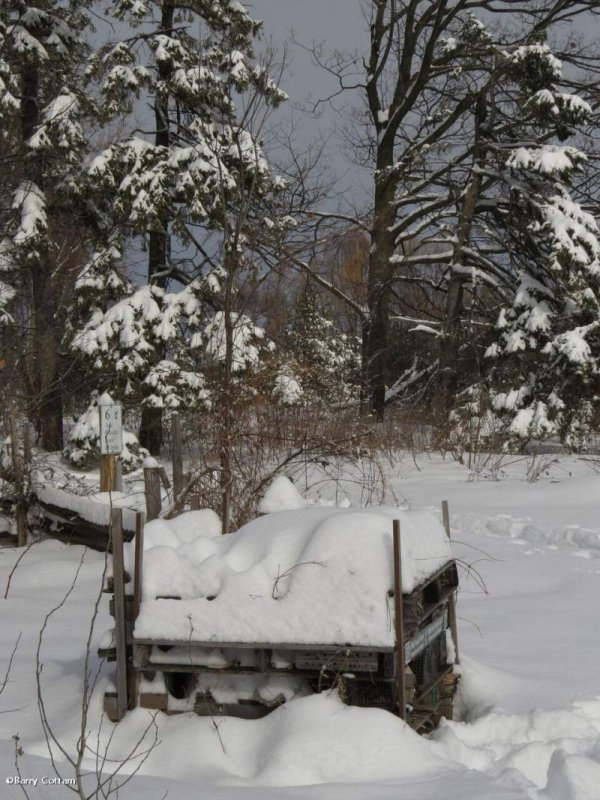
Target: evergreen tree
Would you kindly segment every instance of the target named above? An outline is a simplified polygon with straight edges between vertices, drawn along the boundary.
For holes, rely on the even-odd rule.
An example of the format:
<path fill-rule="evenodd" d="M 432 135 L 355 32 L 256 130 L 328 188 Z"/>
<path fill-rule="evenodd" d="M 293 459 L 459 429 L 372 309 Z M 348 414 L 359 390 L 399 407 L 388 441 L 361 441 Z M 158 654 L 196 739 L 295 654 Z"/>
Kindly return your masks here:
<path fill-rule="evenodd" d="M 600 308 L 600 232 L 594 218 L 574 199 L 572 185 L 586 158 L 576 147 L 562 143 L 591 118 L 592 108 L 578 96 L 561 90 L 562 65 L 543 41 L 508 49 L 498 46 L 482 24 L 470 18 L 467 24 L 470 35 L 454 43 L 454 58 L 463 47 L 465 60 L 486 64 L 490 79 L 478 105 L 473 167 L 459 213 L 458 236 L 454 238 L 453 281 L 464 286 L 468 269 L 472 283 L 483 282 L 493 287 L 501 306 L 494 341 L 487 350 L 488 358 L 493 359 L 491 408 L 502 418 L 506 433 L 522 441 L 557 434 L 570 441 L 580 434 L 596 391 L 595 378 L 598 372 Z M 498 425 L 489 428 L 498 436 Z"/>
<path fill-rule="evenodd" d="M 74 279 L 73 272 L 85 246 L 85 209 L 79 180 L 86 149 L 83 120 L 91 110 L 81 91 L 82 63 L 86 50 L 84 38 L 88 23 L 85 0 L 62 2 L 55 0 L 6 0 L 0 8 L 0 143 L 3 155 L 0 219 L 0 324 L 5 326 L 4 337 L 13 343 L 7 354 L 20 381 L 13 392 L 26 400 L 29 416 L 35 423 L 43 447 L 52 451 L 62 447 L 62 382 L 64 366 L 61 344 L 69 296 Z"/>
<path fill-rule="evenodd" d="M 160 412 L 161 408 L 199 405 L 207 400 L 204 384 L 205 349 L 213 315 L 223 313 L 227 328 L 236 328 L 235 295 L 251 240 L 281 225 L 269 215 L 270 199 L 283 185 L 271 172 L 260 147 L 258 109 L 279 104 L 285 97 L 254 57 L 252 43 L 261 26 L 234 0 L 194 0 L 188 3 L 120 1 L 113 4 L 115 17 L 140 31 L 125 42 L 111 44 L 95 57 L 92 69 L 100 80 L 106 113 L 126 115 L 145 92 L 154 99 L 154 124 L 151 136 L 127 136 L 94 158 L 89 171 L 98 188 L 98 203 L 108 219 L 106 242 L 79 277 L 77 305 L 80 311 L 93 305 L 82 330 L 74 331 L 73 346 L 102 363 L 112 362 L 131 396 L 141 398 L 144 415 L 139 441 L 155 454 L 160 448 Z M 146 285 L 139 288 L 128 274 L 124 242 L 127 234 L 139 237 L 147 251 Z"/>
<path fill-rule="evenodd" d="M 334 322 L 327 317 L 320 307 L 318 295 L 311 286 L 307 286 L 299 296 L 286 332 L 286 348 L 289 354 L 288 377 L 295 377 L 303 390 L 304 400 L 335 405 L 357 399 L 359 392 L 360 366 L 360 341 L 337 330 Z"/>
<path fill-rule="evenodd" d="M 63 455 L 68 462 L 77 469 L 87 470 L 98 467 L 100 456 L 100 427 L 98 402 L 98 392 L 93 392 L 91 402 L 87 408 L 77 419 L 75 424 L 69 434 L 67 442 L 63 451 Z M 123 449 L 118 457 L 125 472 L 130 472 L 140 467 L 147 451 L 140 447 L 136 436 L 129 431 L 123 429 L 122 434 Z"/>

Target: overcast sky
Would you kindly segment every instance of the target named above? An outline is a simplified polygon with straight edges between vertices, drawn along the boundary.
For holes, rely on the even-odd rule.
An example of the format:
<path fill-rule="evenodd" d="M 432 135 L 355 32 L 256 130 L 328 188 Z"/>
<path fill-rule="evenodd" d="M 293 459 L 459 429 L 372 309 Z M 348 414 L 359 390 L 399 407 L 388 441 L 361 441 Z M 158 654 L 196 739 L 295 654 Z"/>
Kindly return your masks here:
<path fill-rule="evenodd" d="M 368 195 L 369 175 L 352 164 L 347 157 L 347 149 L 338 128 L 343 124 L 342 117 L 326 108 L 322 109 L 318 119 L 298 109 L 307 107 L 308 101 L 326 97 L 337 88 L 334 80 L 312 62 L 310 55 L 292 42 L 292 37 L 307 47 L 320 43 L 329 51 L 365 49 L 368 45 L 368 33 L 360 6 L 360 0 L 249 0 L 244 2 L 253 18 L 262 20 L 265 39 L 271 39 L 278 50 L 287 42 L 290 65 L 282 81 L 282 87 L 289 95 L 290 101 L 280 115 L 286 118 L 293 108 L 298 140 L 303 143 L 315 140 L 322 136 L 328 136 L 326 163 L 340 178 L 340 191 L 348 193 L 352 205 Z M 336 100 L 336 106 L 340 110 L 354 102 L 350 95 Z"/>

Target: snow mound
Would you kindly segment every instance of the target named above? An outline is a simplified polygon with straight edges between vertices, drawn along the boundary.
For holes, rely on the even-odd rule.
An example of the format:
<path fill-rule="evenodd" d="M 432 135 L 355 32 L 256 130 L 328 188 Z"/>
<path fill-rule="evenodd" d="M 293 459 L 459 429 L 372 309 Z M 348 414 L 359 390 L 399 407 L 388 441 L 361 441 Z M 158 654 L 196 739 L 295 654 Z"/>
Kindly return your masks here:
<path fill-rule="evenodd" d="M 282 511 L 298 509 L 306 507 L 306 501 L 300 494 L 290 479 L 282 475 L 276 477 L 269 486 L 266 491 L 259 508 L 260 512 L 266 514 Z"/>
<path fill-rule="evenodd" d="M 134 631 L 137 639 L 230 643 L 351 644 L 393 647 L 393 601 L 388 594 L 393 587 L 392 520 L 398 518 L 401 524 L 403 590 L 407 593 L 453 558 L 443 526 L 431 512 L 379 507 L 362 510 L 321 507 L 275 513 L 253 520 L 235 533 L 220 537 L 200 533 L 195 539 L 177 543 L 177 520 L 163 521 L 154 546 L 144 552 L 143 601 Z"/>
<path fill-rule="evenodd" d="M 356 781 L 384 781 L 402 778 L 421 779 L 446 772 L 451 774 L 459 770 L 446 756 L 440 746 L 419 736 L 396 717 L 382 710 L 345 706 L 336 694 L 323 693 L 294 700 L 262 719 L 249 722 L 234 718 L 220 718 L 217 738 L 212 720 L 191 715 L 174 716 L 156 715 L 159 744 L 151 753 L 143 769 L 145 773 L 170 774 L 184 780 L 198 780 L 198 774 L 220 775 L 241 784 L 260 786 L 304 786 L 327 783 L 348 783 Z M 124 719 L 113 739 L 117 749 L 126 751 L 127 745 L 148 723 L 148 712 L 137 709 Z M 333 796 L 329 787 L 326 796 Z"/>
<path fill-rule="evenodd" d="M 221 535 L 221 521 L 217 514 L 210 509 L 202 509 L 185 512 L 170 520 L 157 519 L 146 524 L 144 531 L 144 549 L 147 550 L 160 545 L 177 548 L 181 545 L 186 545 L 200 538 L 213 538 Z"/>
<path fill-rule="evenodd" d="M 522 714 L 505 714 L 498 711 L 491 711 L 470 724 L 443 721 L 433 738 L 444 746 L 448 756 L 470 769 L 482 771 L 493 777 L 530 788 L 529 796 L 538 800 L 600 800 L 600 701 L 577 701 L 569 708 L 550 710 L 537 710 Z"/>
<path fill-rule="evenodd" d="M 540 799 L 546 797 L 550 800 L 600 800 L 600 763 L 596 760 L 580 755 L 571 755 L 561 749 L 553 753 L 548 772 L 548 782 L 545 792 L 540 794 Z"/>

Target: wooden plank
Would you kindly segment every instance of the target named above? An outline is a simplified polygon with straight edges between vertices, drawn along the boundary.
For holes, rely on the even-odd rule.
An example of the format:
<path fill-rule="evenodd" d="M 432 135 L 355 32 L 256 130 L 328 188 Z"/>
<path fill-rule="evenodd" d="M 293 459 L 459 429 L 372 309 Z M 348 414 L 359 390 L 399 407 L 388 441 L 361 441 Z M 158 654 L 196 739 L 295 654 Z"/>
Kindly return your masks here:
<path fill-rule="evenodd" d="M 139 614 L 141 602 L 143 567 L 143 549 L 144 527 L 144 512 L 136 512 L 136 518 L 134 568 L 134 620 Z"/>
<path fill-rule="evenodd" d="M 160 471 L 158 467 L 144 467 L 144 474 L 145 493 L 146 509 L 146 517 L 148 521 L 154 520 L 160 516 L 162 508 L 160 481 Z"/>
<path fill-rule="evenodd" d="M 203 647 L 211 649 L 217 648 L 248 649 L 297 650 L 320 650 L 335 653 L 339 653 L 349 650 L 353 652 L 359 652 L 376 651 L 382 653 L 393 653 L 397 649 L 393 646 L 341 644 L 305 643 L 279 642 L 275 644 L 271 642 L 267 643 L 255 642 L 248 643 L 240 642 L 224 642 L 213 639 L 209 640 L 175 640 L 140 638 L 135 638 L 134 645 L 179 646 Z"/>
<path fill-rule="evenodd" d="M 112 542 L 113 560 L 115 639 L 117 662 L 117 718 L 121 720 L 127 711 L 128 703 L 127 676 L 127 655 L 126 632 L 125 603 L 124 568 L 122 517 L 122 508 L 111 508 L 111 528 L 110 533 Z"/>
<path fill-rule="evenodd" d="M 125 617 L 126 622 L 130 623 L 131 628 L 132 627 L 131 623 L 135 622 L 134 611 L 134 599 L 132 595 L 128 595 L 126 594 L 124 599 Z M 114 583 L 113 584 L 113 598 L 109 602 L 109 611 L 111 616 L 115 616 L 114 584 Z"/>
<path fill-rule="evenodd" d="M 173 413 L 171 419 L 172 455 L 173 479 L 173 503 L 177 503 L 184 488 L 183 461 L 182 433 L 181 426 L 181 420 L 179 414 Z"/>
<path fill-rule="evenodd" d="M 400 520 L 393 520 L 394 591 L 395 617 L 396 651 L 396 668 L 397 704 L 398 716 L 404 720 L 406 715 L 405 696 L 405 675 L 404 654 L 405 648 L 402 591 L 402 570 L 400 524 Z"/>
<path fill-rule="evenodd" d="M 155 710 L 166 711 L 168 706 L 168 695 L 165 693 L 151 693 L 147 692 L 145 693 L 140 693 L 140 697 L 139 704 L 141 708 Z"/>

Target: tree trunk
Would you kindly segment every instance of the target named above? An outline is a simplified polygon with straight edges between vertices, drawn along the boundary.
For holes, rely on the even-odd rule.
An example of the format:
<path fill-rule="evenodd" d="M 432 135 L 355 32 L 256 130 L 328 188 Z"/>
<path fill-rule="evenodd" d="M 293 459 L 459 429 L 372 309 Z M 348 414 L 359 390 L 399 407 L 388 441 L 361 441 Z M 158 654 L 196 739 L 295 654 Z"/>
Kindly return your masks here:
<path fill-rule="evenodd" d="M 222 533 L 227 534 L 231 529 L 232 518 L 233 448 L 232 438 L 234 421 L 233 404 L 234 325 L 232 310 L 233 288 L 233 280 L 235 273 L 235 266 L 231 257 L 228 260 L 223 313 L 224 313 L 225 343 L 225 360 L 221 385 L 220 398 L 220 411 L 221 415 L 219 439 L 220 479 L 222 507 Z"/>
<path fill-rule="evenodd" d="M 482 174 L 486 156 L 482 131 L 487 115 L 487 99 L 485 94 L 480 97 L 476 108 L 474 148 L 474 167 L 464 197 L 462 206 L 458 220 L 456 241 L 453 248 L 451 271 L 446 301 L 446 305 L 439 345 L 440 378 L 433 404 L 434 413 L 440 422 L 447 419 L 448 412 L 451 408 L 458 383 L 460 347 L 464 332 L 462 326 L 465 277 L 457 268 L 463 266 L 464 256 L 464 249 L 469 244 L 473 222 L 481 188 Z"/>
<path fill-rule="evenodd" d="M 164 214 L 160 230 L 151 230 L 149 236 L 148 263 L 148 283 L 162 288 L 166 287 L 170 252 L 170 241 L 168 219 Z M 155 456 L 160 455 L 163 437 L 163 421 L 162 409 L 153 407 L 143 406 L 139 436 L 140 444 Z M 169 113 L 169 94 L 158 92 L 154 99 L 155 113 L 155 145 L 168 148 L 170 144 Z M 174 21 L 174 4 L 172 0 L 163 0 L 161 16 L 160 30 L 163 35 L 171 35 Z M 166 79 L 169 67 L 160 63 L 158 70 L 160 76 Z"/>
<path fill-rule="evenodd" d="M 33 392 L 30 399 L 29 416 L 34 421 L 43 449 L 50 451 L 60 450 L 63 446 L 63 405 L 62 374 L 60 358 L 60 342 L 63 335 L 56 317 L 56 311 L 52 298 L 52 277 L 53 269 L 48 252 L 44 249 L 37 253 L 30 266 L 31 294 L 31 338 L 29 368 L 31 372 L 28 382 Z M 21 124 L 24 158 L 24 176 L 43 192 L 39 155 L 29 151 L 27 143 L 39 125 L 39 64 L 32 58 L 26 58 L 23 64 L 21 78 L 22 87 Z"/>
<path fill-rule="evenodd" d="M 389 324 L 392 266 L 390 261 L 395 249 L 394 233 L 390 230 L 394 221 L 394 202 L 395 184 L 389 173 L 393 160 L 393 142 L 382 143 L 378 153 L 375 192 L 374 218 L 371 233 L 371 245 L 369 259 L 368 287 L 368 320 L 363 329 L 363 355 L 365 359 L 364 366 L 371 412 L 378 421 L 383 420 L 388 372 L 389 348 Z"/>
<path fill-rule="evenodd" d="M 140 445 L 145 448 L 154 456 L 159 456 L 161 451 L 163 435 L 162 410 L 158 408 L 143 406 L 139 435 Z"/>

